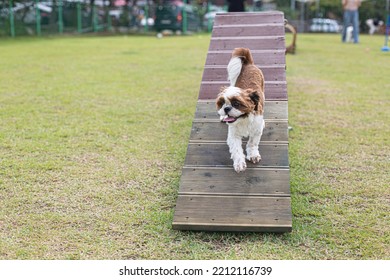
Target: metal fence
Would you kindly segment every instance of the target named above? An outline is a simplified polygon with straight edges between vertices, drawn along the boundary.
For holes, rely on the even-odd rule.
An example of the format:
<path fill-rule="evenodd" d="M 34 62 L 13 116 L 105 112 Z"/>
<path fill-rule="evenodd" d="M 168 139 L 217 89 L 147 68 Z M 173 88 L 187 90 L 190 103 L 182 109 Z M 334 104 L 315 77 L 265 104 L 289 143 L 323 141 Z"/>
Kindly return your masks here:
<path fill-rule="evenodd" d="M 95 0 L 92 6 L 90 0 L 33 0 L 27 1 L 5 0 L 0 0 L 0 36 L 23 36 L 30 35 L 37 36 L 54 34 L 73 33 L 103 32 L 116 33 L 143 33 L 152 32 L 156 30 L 155 26 L 156 10 L 160 7 L 151 0 L 141 0 L 135 1 L 136 5 L 130 6 L 125 5 L 129 3 L 134 3 L 133 1 L 117 0 L 108 1 L 104 0 Z M 183 10 L 182 21 L 180 25 L 185 33 L 191 25 L 191 16 L 197 19 L 198 30 L 210 30 L 213 18 L 216 12 L 223 11 L 223 7 L 219 7 L 212 5 L 212 1 L 203 2 L 208 4 L 198 5 L 198 1 L 184 1 L 186 3 L 190 2 L 194 4 L 186 4 L 186 8 L 180 8 Z"/>
<path fill-rule="evenodd" d="M 161 11 L 162 4 L 155 4 L 160 1 L 146 0 L 128 1 L 122 0 L 24 0 L 0 0 L 0 37 L 33 36 L 43 36 L 59 34 L 73 34 L 96 33 L 124 34 L 160 32 L 162 28 L 157 14 Z M 168 31 L 175 27 L 177 32 L 211 31 L 215 13 L 227 11 L 227 6 L 218 6 L 214 4 L 227 1 L 207 1 L 183 0 L 181 6 L 182 14 L 174 15 L 182 21 L 174 27 L 170 26 Z M 277 7 L 271 3 L 264 4 L 260 7 L 256 5 L 260 2 L 253 1 L 253 6 L 247 5 L 247 11 L 273 10 Z M 301 32 L 310 31 L 310 22 L 299 20 L 290 22 Z M 165 6 L 170 1 L 161 1 Z M 164 17 L 162 21 L 172 20 Z"/>
<path fill-rule="evenodd" d="M 151 28 L 155 9 L 155 5 L 150 1 L 138 1 L 139 5 L 129 7 L 124 5 L 114 6 L 107 6 L 108 1 L 95 1 L 96 5 L 90 5 L 90 1 L 76 0 L 58 0 L 54 1 L 34 0 L 27 2 L 13 2 L 13 0 L 4 0 L 0 2 L 0 36 L 43 35 L 69 33 L 104 32 L 148 32 Z"/>

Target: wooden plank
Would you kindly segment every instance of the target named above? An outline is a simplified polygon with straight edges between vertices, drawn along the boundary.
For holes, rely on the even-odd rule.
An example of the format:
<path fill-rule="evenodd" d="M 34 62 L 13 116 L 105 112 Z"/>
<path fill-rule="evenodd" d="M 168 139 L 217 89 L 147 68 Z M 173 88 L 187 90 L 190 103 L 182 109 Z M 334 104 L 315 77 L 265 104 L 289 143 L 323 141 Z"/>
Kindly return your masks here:
<path fill-rule="evenodd" d="M 199 100 L 197 104 L 195 115 L 195 119 L 198 121 L 202 120 L 203 121 L 215 121 L 219 122 L 219 116 L 216 109 L 215 98 L 208 100 Z M 264 112 L 264 116 L 265 120 L 288 120 L 288 112 L 287 101 L 265 101 Z"/>
<path fill-rule="evenodd" d="M 278 23 L 276 24 L 253 24 L 249 25 L 245 24 L 229 25 L 217 25 L 213 27 L 212 35 L 214 38 L 223 37 L 234 37 L 257 36 L 284 36 L 285 32 L 285 27 Z"/>
<path fill-rule="evenodd" d="M 232 13 L 223 14 L 223 13 L 219 14 L 215 17 L 214 26 L 218 26 L 221 25 L 225 26 L 234 25 L 240 25 L 263 24 L 267 24 L 265 23 L 274 24 L 284 24 L 284 14 L 281 12 L 277 12 L 273 11 L 268 13 L 266 12 L 262 12 L 261 15 L 258 13 L 236 13 L 232 14 Z"/>
<path fill-rule="evenodd" d="M 277 65 L 284 68 L 285 66 L 285 49 L 276 50 L 275 48 L 270 50 L 252 50 L 252 54 L 254 61 L 261 69 L 270 65 Z M 209 51 L 206 60 L 206 65 L 221 65 L 226 67 L 229 62 L 232 53 L 232 49 L 230 50 L 221 51 L 223 50 Z"/>
<path fill-rule="evenodd" d="M 227 82 L 227 73 L 226 66 L 206 66 L 204 69 L 202 81 L 212 81 L 210 82 L 216 81 L 220 81 Z M 285 68 L 276 66 L 274 67 L 265 67 L 261 69 L 263 73 L 265 81 L 285 81 L 286 79 Z"/>
<path fill-rule="evenodd" d="M 202 122 L 194 121 L 191 130 L 190 141 L 201 141 L 226 142 L 228 128 L 227 124 L 219 122 Z M 265 126 L 261 140 L 263 142 L 269 141 L 278 142 L 288 142 L 288 126 L 287 121 L 268 121 Z"/>
<path fill-rule="evenodd" d="M 211 38 L 210 46 L 209 47 L 209 51 L 224 50 L 222 51 L 231 50 L 238 47 L 242 47 L 252 49 L 262 50 L 279 49 L 285 49 L 285 40 L 283 36 L 265 36 L 259 37 L 261 36 L 255 37 L 225 37 Z"/>
<path fill-rule="evenodd" d="M 270 83 L 265 83 L 264 93 L 266 100 L 287 100 L 287 85 L 285 82 L 275 83 Z M 215 99 L 220 91 L 221 87 L 225 86 L 229 86 L 228 82 L 202 82 L 200 88 L 199 99 Z"/>
<path fill-rule="evenodd" d="M 227 231 L 243 231 L 282 232 L 291 231 L 292 226 L 290 209 L 291 197 L 274 197 L 220 196 L 189 195 L 180 195 L 177 200 L 177 205 L 172 228 L 182 230 Z"/>
<path fill-rule="evenodd" d="M 179 195 L 225 195 L 270 196 L 290 196 L 289 175 L 289 169 L 263 169 L 260 173 L 258 169 L 248 169 L 244 172 L 238 174 L 231 168 L 205 168 L 197 167 L 193 168 L 189 167 L 184 167 L 182 171 L 182 176 L 180 186 Z"/>
<path fill-rule="evenodd" d="M 209 166 L 213 167 L 224 166 L 232 166 L 232 162 L 227 144 L 223 143 L 194 143 L 190 142 L 188 146 L 187 151 L 187 155 L 185 161 L 185 166 Z M 250 162 L 247 162 L 247 167 L 250 168 L 273 167 L 282 167 L 287 168 L 289 167 L 288 156 L 288 144 L 270 144 L 260 143 L 259 147 L 259 151 L 263 159 L 258 164 L 254 164 Z"/>

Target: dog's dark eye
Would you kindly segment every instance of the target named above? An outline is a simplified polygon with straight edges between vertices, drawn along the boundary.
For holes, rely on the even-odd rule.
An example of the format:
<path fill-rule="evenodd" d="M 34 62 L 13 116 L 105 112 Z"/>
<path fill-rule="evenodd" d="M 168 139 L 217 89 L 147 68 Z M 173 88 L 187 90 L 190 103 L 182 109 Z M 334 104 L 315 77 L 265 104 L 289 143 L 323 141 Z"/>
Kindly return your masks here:
<path fill-rule="evenodd" d="M 233 100 L 232 105 L 234 108 L 238 108 L 240 105 L 241 104 L 237 101 L 234 101 Z"/>

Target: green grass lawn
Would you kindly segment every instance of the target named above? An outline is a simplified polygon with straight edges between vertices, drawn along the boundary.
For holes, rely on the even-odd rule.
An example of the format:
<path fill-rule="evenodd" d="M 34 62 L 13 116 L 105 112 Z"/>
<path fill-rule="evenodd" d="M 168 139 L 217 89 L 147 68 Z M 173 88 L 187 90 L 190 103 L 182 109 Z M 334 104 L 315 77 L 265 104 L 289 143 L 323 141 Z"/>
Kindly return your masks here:
<path fill-rule="evenodd" d="M 390 72 L 390 54 L 380 52 L 384 38 L 363 36 L 359 45 L 341 44 L 339 35 L 303 35 L 299 34 L 297 55 L 287 57 L 287 76 L 289 93 L 290 153 L 293 224 L 293 233 L 280 234 L 183 232 L 171 230 L 171 225 L 182 167 L 184 160 L 209 40 L 207 35 L 158 39 L 151 37 L 54 38 L 4 40 L 0 43 L 0 259 L 390 259 L 390 178 L 390 85 L 388 77 Z"/>

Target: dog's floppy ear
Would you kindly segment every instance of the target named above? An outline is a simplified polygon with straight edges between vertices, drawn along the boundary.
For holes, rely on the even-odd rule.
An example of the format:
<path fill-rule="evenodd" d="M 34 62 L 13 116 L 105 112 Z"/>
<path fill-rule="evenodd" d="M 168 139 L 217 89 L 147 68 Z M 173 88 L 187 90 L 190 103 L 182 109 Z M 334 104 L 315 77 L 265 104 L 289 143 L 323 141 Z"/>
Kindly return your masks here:
<path fill-rule="evenodd" d="M 256 91 L 252 89 L 247 89 L 246 91 L 248 96 L 255 106 L 255 109 L 253 110 L 257 111 L 258 109 L 259 102 L 260 100 L 260 96 L 257 91 Z"/>
<path fill-rule="evenodd" d="M 258 104 L 260 100 L 260 96 L 257 91 L 256 91 L 252 89 L 246 89 L 246 93 L 247 95 L 254 104 L 256 105 Z"/>
<path fill-rule="evenodd" d="M 221 91 L 218 95 L 216 99 L 216 106 L 217 110 L 221 109 L 225 102 L 224 96 L 223 95 L 223 91 Z"/>
<path fill-rule="evenodd" d="M 259 103 L 260 97 L 257 91 L 252 91 L 249 95 L 249 96 L 256 106 Z"/>

